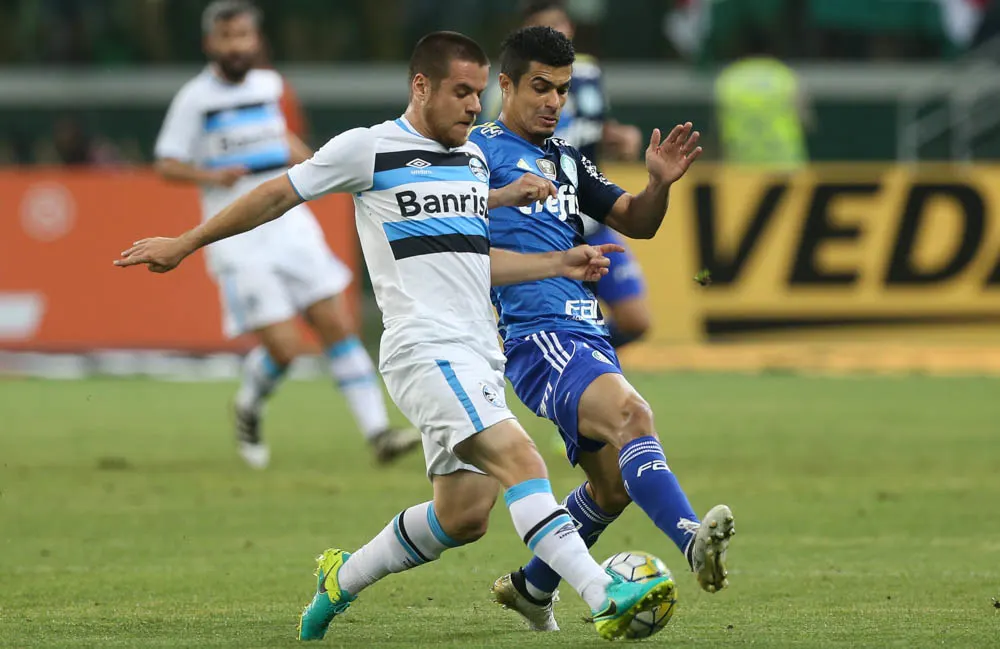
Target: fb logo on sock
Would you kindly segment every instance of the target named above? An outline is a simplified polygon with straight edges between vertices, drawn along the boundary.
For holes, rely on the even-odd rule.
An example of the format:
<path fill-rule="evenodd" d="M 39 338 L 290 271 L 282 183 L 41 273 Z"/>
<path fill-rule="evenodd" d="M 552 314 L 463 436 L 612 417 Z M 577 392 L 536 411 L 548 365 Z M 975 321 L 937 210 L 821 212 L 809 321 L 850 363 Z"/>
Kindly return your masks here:
<path fill-rule="evenodd" d="M 658 471 L 660 470 L 669 471 L 669 467 L 665 460 L 654 460 L 641 465 L 638 469 L 636 475 L 637 478 L 641 477 L 642 473 L 647 470 Z"/>

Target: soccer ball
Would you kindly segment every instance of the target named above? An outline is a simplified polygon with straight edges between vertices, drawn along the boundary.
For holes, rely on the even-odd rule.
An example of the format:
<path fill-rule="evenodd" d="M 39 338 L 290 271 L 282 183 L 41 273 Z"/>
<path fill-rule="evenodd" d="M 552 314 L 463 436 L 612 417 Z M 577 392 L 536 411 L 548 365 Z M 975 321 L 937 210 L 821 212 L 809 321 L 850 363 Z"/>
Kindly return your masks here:
<path fill-rule="evenodd" d="M 654 578 L 665 576 L 672 581 L 672 574 L 663 561 L 652 555 L 642 552 L 622 552 L 614 555 L 602 563 L 602 567 L 619 575 L 627 581 L 641 582 Z M 672 597 L 651 609 L 638 614 L 631 623 L 626 633 L 626 637 L 633 639 L 645 638 L 654 635 L 664 628 L 672 617 L 677 600 L 676 586 Z"/>

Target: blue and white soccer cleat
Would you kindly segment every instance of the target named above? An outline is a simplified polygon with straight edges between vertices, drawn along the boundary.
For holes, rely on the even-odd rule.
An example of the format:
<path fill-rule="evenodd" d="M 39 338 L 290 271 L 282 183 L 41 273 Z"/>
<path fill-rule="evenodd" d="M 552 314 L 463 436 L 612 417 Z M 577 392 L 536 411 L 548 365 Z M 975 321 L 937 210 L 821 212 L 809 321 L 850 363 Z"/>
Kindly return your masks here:
<path fill-rule="evenodd" d="M 318 579 L 317 591 L 309 605 L 305 608 L 300 617 L 298 631 L 298 640 L 319 640 L 324 637 L 330 624 L 335 617 L 345 612 L 356 598 L 340 588 L 338 577 L 340 568 L 352 556 L 348 552 L 337 549 L 329 549 L 317 558 L 318 567 L 316 573 Z"/>

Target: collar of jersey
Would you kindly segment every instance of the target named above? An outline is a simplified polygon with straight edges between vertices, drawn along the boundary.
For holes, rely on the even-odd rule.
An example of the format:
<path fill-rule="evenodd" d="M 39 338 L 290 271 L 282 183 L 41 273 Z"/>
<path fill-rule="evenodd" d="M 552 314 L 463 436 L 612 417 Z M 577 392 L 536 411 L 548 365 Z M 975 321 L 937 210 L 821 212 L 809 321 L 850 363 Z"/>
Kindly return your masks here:
<path fill-rule="evenodd" d="M 225 88 L 234 88 L 242 86 L 246 83 L 246 76 L 241 82 L 231 82 L 220 75 L 213 64 L 209 63 L 206 67 L 206 70 L 213 82 Z"/>
<path fill-rule="evenodd" d="M 416 131 L 404 115 L 400 115 L 395 121 L 397 125 L 410 134 L 423 139 L 427 140 L 431 139 L 422 135 Z"/>
<path fill-rule="evenodd" d="M 503 122 L 498 118 L 495 123 L 500 126 L 503 131 L 512 137 L 522 142 L 527 146 L 531 147 L 544 156 L 546 152 L 544 148 L 535 145 L 514 132 Z M 548 137 L 545 141 L 548 142 Z"/>
<path fill-rule="evenodd" d="M 461 147 L 450 148 L 445 146 L 439 142 L 423 135 L 416 131 L 412 125 L 403 114 L 394 121 L 398 126 L 411 135 L 432 143 L 447 151 L 453 151 Z"/>

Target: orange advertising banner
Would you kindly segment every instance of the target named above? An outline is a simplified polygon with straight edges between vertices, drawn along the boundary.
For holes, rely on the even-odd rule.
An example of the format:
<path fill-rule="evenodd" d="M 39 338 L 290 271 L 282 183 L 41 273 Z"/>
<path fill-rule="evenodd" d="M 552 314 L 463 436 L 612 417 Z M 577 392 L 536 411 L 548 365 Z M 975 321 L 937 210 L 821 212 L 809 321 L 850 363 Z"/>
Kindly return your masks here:
<path fill-rule="evenodd" d="M 167 275 L 156 275 L 141 269 L 121 269 L 111 263 L 133 241 L 146 236 L 176 235 L 196 225 L 201 217 L 197 189 L 165 183 L 149 170 L 116 171 L 0 170 L 0 349 L 79 352 L 94 349 L 158 349 L 203 352 L 247 349 L 249 339 L 227 340 L 222 331 L 218 290 L 208 275 L 201 253 Z M 311 204 L 332 249 L 352 270 L 357 272 L 359 257 L 351 197 L 336 194 Z M 355 308 L 358 294 L 356 281 L 348 293 Z"/>

